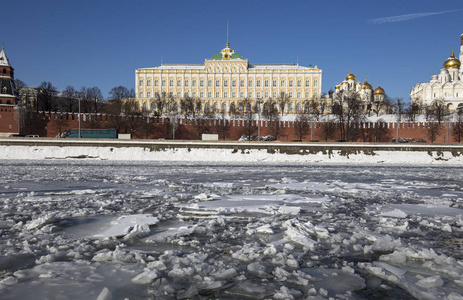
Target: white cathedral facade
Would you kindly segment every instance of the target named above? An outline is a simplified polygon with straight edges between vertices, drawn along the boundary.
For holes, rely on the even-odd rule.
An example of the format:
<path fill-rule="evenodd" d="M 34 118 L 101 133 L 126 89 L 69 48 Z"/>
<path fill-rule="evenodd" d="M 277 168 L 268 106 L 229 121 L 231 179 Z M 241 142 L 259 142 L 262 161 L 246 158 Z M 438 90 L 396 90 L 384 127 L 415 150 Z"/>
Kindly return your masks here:
<path fill-rule="evenodd" d="M 436 101 L 443 101 L 449 110 L 453 112 L 457 109 L 463 109 L 463 67 L 462 63 L 463 57 L 463 34 L 460 36 L 461 42 L 459 58 L 456 58 L 454 54 L 454 50 L 452 50 L 450 57 L 444 62 L 443 67 L 438 74 L 431 76 L 430 81 L 425 83 L 418 83 L 412 89 L 410 95 L 412 102 L 416 102 L 425 105 L 430 105 Z"/>

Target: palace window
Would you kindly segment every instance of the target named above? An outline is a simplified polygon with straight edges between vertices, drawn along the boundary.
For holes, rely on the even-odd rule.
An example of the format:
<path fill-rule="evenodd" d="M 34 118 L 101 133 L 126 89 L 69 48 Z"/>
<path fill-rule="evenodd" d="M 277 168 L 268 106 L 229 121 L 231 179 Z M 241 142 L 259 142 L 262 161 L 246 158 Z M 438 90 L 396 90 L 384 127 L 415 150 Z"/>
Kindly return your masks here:
<path fill-rule="evenodd" d="M 222 112 L 226 112 L 227 111 L 227 107 L 226 103 L 223 103 L 222 106 Z"/>
<path fill-rule="evenodd" d="M 301 98 L 301 92 L 297 92 L 297 98 Z"/>
<path fill-rule="evenodd" d="M 314 87 L 317 87 L 318 85 L 318 79 L 314 79 L 314 84 L 313 82 Z"/>
<path fill-rule="evenodd" d="M 208 98 L 212 98 L 212 92 L 208 92 Z"/>
<path fill-rule="evenodd" d="M 181 98 L 181 93 L 179 90 L 177 93 L 177 98 Z"/>
<path fill-rule="evenodd" d="M 232 91 L 232 98 L 236 98 L 236 91 Z"/>
<path fill-rule="evenodd" d="M 248 87 L 252 87 L 253 85 L 253 83 L 251 79 L 248 81 Z"/>
<path fill-rule="evenodd" d="M 308 99 L 309 97 L 309 92 L 305 92 L 305 98 Z"/>
<path fill-rule="evenodd" d="M 169 92 L 169 97 L 172 98 L 173 98 L 173 92 Z"/>
<path fill-rule="evenodd" d="M 147 93 L 147 97 L 150 98 L 151 96 L 151 92 L 149 90 Z"/>
<path fill-rule="evenodd" d="M 166 98 L 166 92 L 162 92 L 162 97 L 165 98 Z"/>
<path fill-rule="evenodd" d="M 149 78 L 147 81 L 147 86 L 150 87 L 151 85 L 151 81 Z"/>
<path fill-rule="evenodd" d="M 269 86 L 269 81 L 270 80 L 266 79 L 264 81 L 264 86 L 267 87 Z"/>
<path fill-rule="evenodd" d="M 212 87 L 212 81 L 210 78 L 208 81 L 208 87 Z"/>
<path fill-rule="evenodd" d="M 214 112 L 218 112 L 218 104 L 216 103 L 214 103 L 213 108 Z"/>
<path fill-rule="evenodd" d="M 261 86 L 261 81 L 262 80 L 258 79 L 256 81 L 256 86 L 259 87 Z"/>
<path fill-rule="evenodd" d="M 220 87 L 220 79 L 216 79 L 215 85 L 216 87 Z"/>
<path fill-rule="evenodd" d="M 140 79 L 139 82 L 139 86 L 143 86 L 143 79 Z"/>
<path fill-rule="evenodd" d="M 261 96 L 261 95 L 260 91 L 257 91 L 256 96 L 256 98 L 260 98 Z"/>
<path fill-rule="evenodd" d="M 155 79 L 154 82 L 154 86 L 156 86 L 157 88 L 158 84 L 158 79 Z"/>
<path fill-rule="evenodd" d="M 288 98 L 293 98 L 293 93 L 294 92 L 290 91 L 288 96 L 290 97 Z"/>
<path fill-rule="evenodd" d="M 196 87 L 196 79 L 193 79 L 192 82 L 192 87 Z"/>
<path fill-rule="evenodd" d="M 159 97 L 159 92 L 157 91 L 156 90 L 155 95 L 156 98 Z"/>
<path fill-rule="evenodd" d="M 236 87 L 236 79 L 233 79 L 232 82 L 232 87 Z"/>
<path fill-rule="evenodd" d="M 269 98 L 269 93 L 267 90 L 264 94 L 264 98 Z"/>
<path fill-rule="evenodd" d="M 224 98 L 228 98 L 228 91 L 224 91 Z"/>
<path fill-rule="evenodd" d="M 277 98 L 277 92 L 275 91 L 272 92 L 272 97 L 275 98 Z"/>
<path fill-rule="evenodd" d="M 250 92 L 252 91 L 248 92 L 248 97 L 251 98 L 252 98 L 252 92 Z"/>
<path fill-rule="evenodd" d="M 173 85 L 173 79 L 170 79 L 169 82 L 169 86 L 172 87 Z"/>
<path fill-rule="evenodd" d="M 285 86 L 285 80 L 283 79 L 281 79 L 280 86 L 283 87 Z"/>
<path fill-rule="evenodd" d="M 228 79 L 224 79 L 224 87 L 228 87 Z M 217 85 L 216 84 L 216 86 L 217 86 Z"/>
<path fill-rule="evenodd" d="M 274 78 L 272 83 L 273 87 L 276 87 L 277 85 L 277 80 L 275 79 Z"/>
<path fill-rule="evenodd" d="M 289 87 L 292 87 L 293 85 L 293 81 L 291 78 L 289 81 Z"/>
<path fill-rule="evenodd" d="M 189 92 L 187 91 L 188 92 L 184 92 L 184 96 L 185 98 L 189 97 Z"/>
<path fill-rule="evenodd" d="M 305 85 L 307 86 L 305 87 L 309 87 L 310 85 L 310 79 L 306 79 Z"/>
<path fill-rule="evenodd" d="M 240 82 L 240 87 L 244 87 L 244 79 L 241 79 Z"/>
<path fill-rule="evenodd" d="M 177 86 L 181 86 L 181 80 L 178 79 L 177 82 Z"/>
<path fill-rule="evenodd" d="M 218 98 L 220 98 L 220 92 L 218 91 L 215 92 L 215 97 Z"/>
<path fill-rule="evenodd" d="M 244 92 L 240 92 L 240 98 L 244 98 Z"/>
<path fill-rule="evenodd" d="M 291 114 L 293 111 L 293 104 L 291 103 L 289 103 L 288 109 Z"/>
<path fill-rule="evenodd" d="M 200 81 L 200 87 L 203 87 L 204 85 L 204 81 L 202 78 Z"/>
<path fill-rule="evenodd" d="M 189 86 L 189 82 L 188 79 L 185 79 L 185 87 L 188 87 Z"/>
<path fill-rule="evenodd" d="M 301 81 L 299 78 L 297 81 L 297 87 L 300 87 L 301 85 Z"/>
<path fill-rule="evenodd" d="M 195 98 L 196 98 L 196 92 L 193 91 L 192 93 L 192 97 Z"/>
<path fill-rule="evenodd" d="M 204 98 L 204 93 L 202 90 L 200 93 L 200 98 Z"/>
<path fill-rule="evenodd" d="M 143 98 L 143 92 L 139 92 L 139 98 Z"/>
<path fill-rule="evenodd" d="M 164 80 L 166 79 L 162 80 L 162 85 L 163 87 L 166 86 L 166 80 Z"/>
<path fill-rule="evenodd" d="M 299 102 L 296 106 L 296 111 L 297 113 L 301 113 L 302 111 L 302 107 L 300 103 Z"/>

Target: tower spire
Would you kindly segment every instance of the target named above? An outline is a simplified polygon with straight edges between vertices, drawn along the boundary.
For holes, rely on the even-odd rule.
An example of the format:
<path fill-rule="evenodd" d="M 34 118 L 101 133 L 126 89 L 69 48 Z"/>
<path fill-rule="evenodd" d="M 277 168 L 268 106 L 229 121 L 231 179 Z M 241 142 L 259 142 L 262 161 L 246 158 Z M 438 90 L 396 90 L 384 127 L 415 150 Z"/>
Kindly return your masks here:
<path fill-rule="evenodd" d="M 227 42 L 226 47 L 229 48 L 229 20 L 227 20 Z"/>

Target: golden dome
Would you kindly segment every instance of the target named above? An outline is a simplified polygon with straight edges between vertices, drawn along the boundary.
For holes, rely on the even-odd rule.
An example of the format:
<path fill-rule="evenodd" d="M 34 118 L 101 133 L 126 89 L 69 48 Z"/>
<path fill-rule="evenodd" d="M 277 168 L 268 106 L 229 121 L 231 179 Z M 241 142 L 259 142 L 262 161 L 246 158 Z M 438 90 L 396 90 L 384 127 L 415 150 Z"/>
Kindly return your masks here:
<path fill-rule="evenodd" d="M 346 76 L 346 80 L 354 80 L 354 82 L 356 78 L 355 75 L 351 74 L 353 73 L 351 72 Z"/>
<path fill-rule="evenodd" d="M 385 93 L 384 89 L 380 87 L 380 85 L 377 86 L 379 87 L 375 89 L 373 93 L 373 95 L 384 95 Z"/>
<path fill-rule="evenodd" d="M 456 68 L 456 69 L 460 68 L 461 64 L 461 62 L 456 58 L 454 54 L 454 50 L 452 48 L 452 52 L 451 55 L 444 63 L 443 67 L 447 69 Z"/>
<path fill-rule="evenodd" d="M 366 79 L 365 80 L 365 81 L 362 86 L 362 89 L 367 89 L 372 90 L 372 86 L 368 83 Z"/>

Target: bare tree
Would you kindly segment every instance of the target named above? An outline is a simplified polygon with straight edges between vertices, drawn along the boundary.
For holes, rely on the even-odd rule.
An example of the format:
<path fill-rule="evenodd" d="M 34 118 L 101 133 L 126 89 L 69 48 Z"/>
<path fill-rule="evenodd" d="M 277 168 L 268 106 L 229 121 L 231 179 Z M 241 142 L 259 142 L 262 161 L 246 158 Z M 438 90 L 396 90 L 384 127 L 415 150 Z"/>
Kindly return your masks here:
<path fill-rule="evenodd" d="M 268 120 L 270 124 L 270 133 L 276 140 L 281 134 L 281 118 L 278 111 L 276 101 L 270 98 L 263 104 L 262 115 L 263 119 Z"/>
<path fill-rule="evenodd" d="M 62 137 L 64 129 L 65 129 L 68 122 L 64 114 L 60 113 L 56 113 L 55 116 L 55 120 L 54 125 L 58 132 L 59 132 L 58 136 L 61 137 Z"/>
<path fill-rule="evenodd" d="M 284 112 L 286 107 L 290 100 L 290 99 L 286 94 L 285 92 L 281 92 L 280 95 L 280 97 L 278 99 L 278 104 L 282 117 L 284 114 Z"/>
<path fill-rule="evenodd" d="M 325 121 L 321 123 L 321 125 L 319 133 L 319 137 L 327 141 L 330 139 L 334 138 L 334 137 L 336 133 L 336 124 L 333 120 L 329 119 L 330 120 L 325 120 Z"/>
<path fill-rule="evenodd" d="M 382 119 L 379 119 L 375 124 L 374 122 L 374 127 L 370 129 L 370 136 L 373 142 L 385 142 L 390 140 L 390 131 L 387 127 L 387 123 Z"/>
<path fill-rule="evenodd" d="M 62 111 L 75 112 L 76 112 L 78 108 L 77 97 L 77 91 L 72 86 L 68 86 L 62 91 L 61 96 L 63 101 L 62 110 Z"/>
<path fill-rule="evenodd" d="M 445 116 L 449 115 L 449 111 L 443 100 L 439 99 L 441 100 L 435 100 L 428 109 L 428 116 L 430 120 L 437 121 L 439 125 L 440 125 L 442 121 L 443 121 Z"/>
<path fill-rule="evenodd" d="M 434 143 L 439 135 L 440 131 L 440 124 L 435 122 L 429 122 L 427 128 L 425 128 L 427 135 L 428 139 L 432 142 L 430 143 Z"/>
<path fill-rule="evenodd" d="M 301 140 L 310 133 L 310 119 L 308 115 L 303 113 L 296 115 L 295 122 L 294 124 L 296 135 L 300 141 Z"/>
<path fill-rule="evenodd" d="M 43 81 L 38 87 L 37 101 L 39 110 L 46 111 L 50 113 L 53 111 L 56 111 L 57 107 L 57 100 L 56 102 L 58 92 L 56 88 L 50 83 L 52 82 L 47 82 Z"/>
<path fill-rule="evenodd" d="M 362 106 L 362 101 L 359 94 L 354 91 L 349 91 L 336 94 L 333 100 L 333 113 L 337 119 L 340 126 L 340 139 L 354 141 L 358 139 L 360 135 L 360 124 L 364 121 L 365 117 Z"/>
<path fill-rule="evenodd" d="M 223 140 L 225 140 L 227 135 L 231 128 L 230 120 L 227 116 L 225 112 L 225 111 L 222 110 L 219 114 L 218 116 L 219 116 L 217 120 L 217 129 Z"/>
<path fill-rule="evenodd" d="M 250 99 L 246 98 L 238 102 L 238 108 L 236 111 L 236 117 L 244 121 L 244 127 L 242 128 L 240 134 L 246 136 L 247 140 L 252 140 L 256 134 L 257 127 L 254 121 L 255 117 L 256 107 Z"/>
<path fill-rule="evenodd" d="M 459 143 L 463 140 L 463 108 L 458 109 L 457 107 L 456 114 L 457 119 L 454 127 L 452 131 L 453 136 L 455 141 Z"/>

